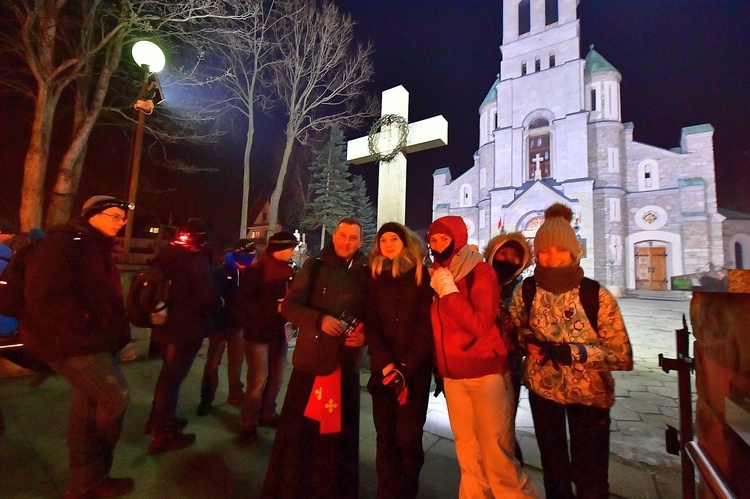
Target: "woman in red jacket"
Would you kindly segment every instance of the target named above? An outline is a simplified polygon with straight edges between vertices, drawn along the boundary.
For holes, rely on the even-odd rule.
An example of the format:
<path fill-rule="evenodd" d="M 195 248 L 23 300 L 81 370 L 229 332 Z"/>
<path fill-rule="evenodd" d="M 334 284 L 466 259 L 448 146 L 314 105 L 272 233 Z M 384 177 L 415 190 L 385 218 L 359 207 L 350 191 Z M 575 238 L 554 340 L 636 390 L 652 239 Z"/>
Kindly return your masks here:
<path fill-rule="evenodd" d="M 437 294 L 431 309 L 436 367 L 444 382 L 444 390 L 461 473 L 459 498 L 492 497 L 515 498 L 538 496 L 536 489 L 514 456 L 514 425 L 513 392 L 508 368 L 506 348 L 495 322 L 499 305 L 499 287 L 494 270 L 468 242 L 466 225 L 460 216 L 445 216 L 434 221 L 429 228 L 428 238 L 434 260 L 430 284 Z"/>

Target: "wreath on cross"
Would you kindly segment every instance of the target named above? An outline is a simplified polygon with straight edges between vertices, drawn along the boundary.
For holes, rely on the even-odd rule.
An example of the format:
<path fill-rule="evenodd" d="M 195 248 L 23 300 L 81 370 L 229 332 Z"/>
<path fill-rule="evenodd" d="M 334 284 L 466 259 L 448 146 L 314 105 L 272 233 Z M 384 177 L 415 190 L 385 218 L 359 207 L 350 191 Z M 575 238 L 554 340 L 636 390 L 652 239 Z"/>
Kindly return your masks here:
<path fill-rule="evenodd" d="M 375 160 L 387 162 L 392 160 L 402 151 L 406 148 L 408 136 L 409 128 L 407 120 L 401 116 L 396 114 L 386 114 L 373 124 L 368 135 L 368 146 L 369 152 L 373 155 Z M 398 131 L 398 141 L 394 148 L 390 151 L 382 152 L 376 149 L 378 135 L 383 127 L 395 125 Z"/>

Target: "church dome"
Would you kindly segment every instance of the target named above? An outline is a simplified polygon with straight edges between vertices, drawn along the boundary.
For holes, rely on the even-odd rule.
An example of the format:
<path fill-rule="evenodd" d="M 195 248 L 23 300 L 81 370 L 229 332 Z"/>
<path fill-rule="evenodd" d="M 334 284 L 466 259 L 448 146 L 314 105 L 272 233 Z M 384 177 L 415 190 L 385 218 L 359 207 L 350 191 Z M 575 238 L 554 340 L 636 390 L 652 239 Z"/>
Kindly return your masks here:
<path fill-rule="evenodd" d="M 497 97 L 497 86 L 500 82 L 500 75 L 498 74 L 494 83 L 493 83 L 491 88 L 487 95 L 481 104 L 480 109 L 484 107 L 487 103 L 496 101 Z"/>
<path fill-rule="evenodd" d="M 593 44 L 589 46 L 589 51 L 585 58 L 585 69 L 584 74 L 588 75 L 599 72 L 607 72 L 611 71 L 619 74 L 619 71 L 595 50 L 594 51 L 594 46 Z"/>

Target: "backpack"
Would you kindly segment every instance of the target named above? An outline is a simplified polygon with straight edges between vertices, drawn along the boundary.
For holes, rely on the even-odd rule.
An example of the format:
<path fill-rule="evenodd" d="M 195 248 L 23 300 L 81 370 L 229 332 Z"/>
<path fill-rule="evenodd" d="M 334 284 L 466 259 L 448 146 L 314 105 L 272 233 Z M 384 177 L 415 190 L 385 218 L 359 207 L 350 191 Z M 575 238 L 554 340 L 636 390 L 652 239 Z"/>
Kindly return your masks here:
<path fill-rule="evenodd" d="M 16 251 L 10 259 L 8 264 L 0 275 L 0 314 L 9 317 L 19 318 L 22 313 L 25 306 L 24 291 L 24 268 L 29 257 L 36 247 L 38 247 L 40 239 L 37 240 L 27 245 Z M 81 236 L 80 233 L 72 238 L 78 243 L 77 246 L 80 247 Z M 73 274 L 80 279 L 80 271 Z M 80 267 L 80 260 L 76 263 Z M 76 286 L 80 286 L 79 282 Z"/>
<path fill-rule="evenodd" d="M 579 296 L 584 312 L 594 331 L 598 331 L 598 322 L 599 300 L 598 298 L 600 285 L 597 281 L 584 277 L 580 284 Z M 522 295 L 526 311 L 527 321 L 530 316 L 530 312 L 532 304 L 536 291 L 536 284 L 533 276 L 524 279 L 522 286 Z"/>
<path fill-rule="evenodd" d="M 149 328 L 156 325 L 162 325 L 166 322 L 168 309 L 171 280 L 163 269 L 155 266 L 151 266 L 141 270 L 134 275 L 126 300 L 126 309 L 129 320 L 135 327 Z"/>

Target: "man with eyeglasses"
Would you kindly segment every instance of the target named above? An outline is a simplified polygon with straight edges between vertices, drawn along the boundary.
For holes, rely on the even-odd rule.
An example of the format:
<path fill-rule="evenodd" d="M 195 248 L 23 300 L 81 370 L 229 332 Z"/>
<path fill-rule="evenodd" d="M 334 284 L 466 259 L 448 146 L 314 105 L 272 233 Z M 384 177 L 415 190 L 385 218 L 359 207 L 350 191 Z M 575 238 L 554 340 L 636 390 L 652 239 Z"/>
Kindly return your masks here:
<path fill-rule="evenodd" d="M 134 488 L 133 478 L 110 478 L 114 449 L 119 439 L 129 396 L 128 386 L 117 363 L 116 354 L 130 341 L 130 327 L 124 306 L 119 272 L 112 257 L 115 246 L 115 237 L 127 221 L 127 213 L 133 206 L 111 196 L 95 196 L 86 201 L 80 214 L 63 225 L 52 227 L 31 251 L 25 263 L 24 308 L 19 319 L 19 332 L 26 349 L 38 359 L 48 364 L 71 384 L 73 393 L 68 424 L 67 441 L 69 464 L 69 483 L 63 498 L 87 498 L 110 497 L 126 494 Z"/>

